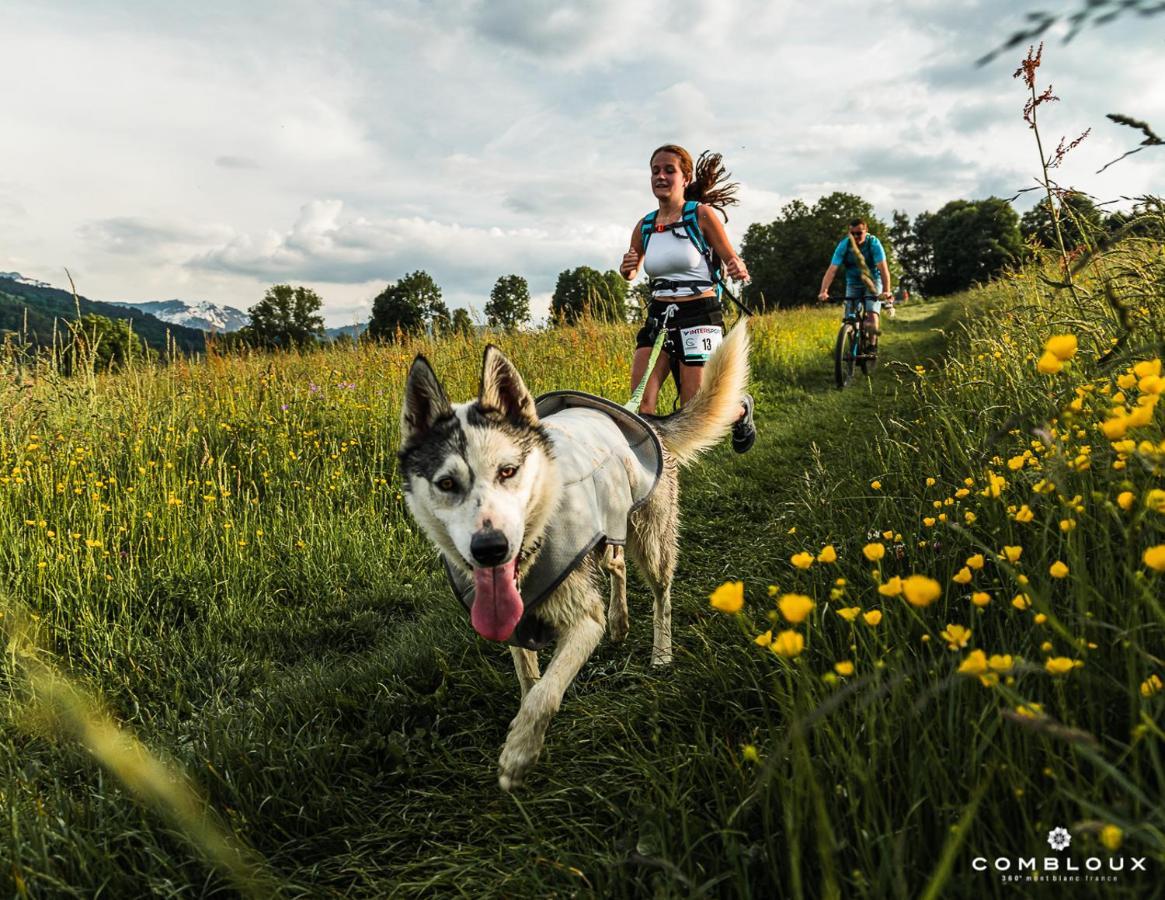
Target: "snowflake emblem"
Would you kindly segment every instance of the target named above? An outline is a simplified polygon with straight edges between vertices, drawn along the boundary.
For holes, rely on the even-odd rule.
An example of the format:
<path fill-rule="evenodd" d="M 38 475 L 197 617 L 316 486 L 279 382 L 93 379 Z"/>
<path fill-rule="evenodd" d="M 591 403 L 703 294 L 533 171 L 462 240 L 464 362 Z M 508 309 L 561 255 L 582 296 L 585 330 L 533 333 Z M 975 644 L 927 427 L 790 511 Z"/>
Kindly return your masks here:
<path fill-rule="evenodd" d="M 1048 833 L 1048 843 L 1055 851 L 1061 851 L 1067 848 L 1071 842 L 1071 835 L 1064 827 L 1056 827 Z"/>

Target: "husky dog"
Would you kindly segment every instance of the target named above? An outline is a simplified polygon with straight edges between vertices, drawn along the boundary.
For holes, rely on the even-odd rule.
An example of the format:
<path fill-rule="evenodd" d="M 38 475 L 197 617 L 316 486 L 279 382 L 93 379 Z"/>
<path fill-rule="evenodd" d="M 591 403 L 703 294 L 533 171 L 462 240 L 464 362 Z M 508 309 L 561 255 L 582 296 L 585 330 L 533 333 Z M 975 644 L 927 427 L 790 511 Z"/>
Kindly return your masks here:
<path fill-rule="evenodd" d="M 587 407 L 612 406 L 613 419 L 592 408 L 538 414 L 545 397 L 536 402 L 514 365 L 494 346 L 486 347 L 478 399 L 453 406 L 427 360 L 418 354 L 409 371 L 402 410 L 400 460 L 406 500 L 413 515 L 443 557 L 452 582 L 470 611 L 472 627 L 486 639 L 510 642 L 522 699 L 499 759 L 499 785 L 508 791 L 518 786 L 541 752 L 546 730 L 567 689 L 608 628 L 613 641 L 622 641 L 629 629 L 623 547 L 654 593 L 653 665 L 671 663 L 671 586 L 678 555 L 678 465 L 689 463 L 724 436 L 737 418 L 748 377 L 748 334 L 742 323 L 729 333 L 708 361 L 701 390 L 673 416 L 638 418 L 599 398 L 574 394 Z M 607 521 L 579 553 L 554 546 L 580 527 L 589 535 L 591 525 L 578 525 L 577 462 L 594 463 L 607 482 L 587 495 L 591 508 L 606 488 L 615 499 L 602 500 L 622 521 Z M 553 656 L 541 676 L 535 649 L 552 638 L 557 640 Z M 556 552 L 572 559 L 559 575 L 540 571 Z M 609 608 L 605 612 L 600 583 L 603 568 L 612 576 Z M 610 425 L 632 419 L 649 440 L 637 440 L 634 429 Z M 640 452 L 656 447 L 657 468 Z M 531 597 L 531 580 L 542 579 L 539 596 Z"/>

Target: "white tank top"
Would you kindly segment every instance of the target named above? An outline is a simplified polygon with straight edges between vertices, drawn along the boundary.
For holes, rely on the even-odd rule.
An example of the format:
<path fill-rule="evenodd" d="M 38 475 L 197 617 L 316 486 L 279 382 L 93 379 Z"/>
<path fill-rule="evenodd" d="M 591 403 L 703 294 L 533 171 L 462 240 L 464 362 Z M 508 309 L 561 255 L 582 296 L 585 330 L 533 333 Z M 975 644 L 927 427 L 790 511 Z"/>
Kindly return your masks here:
<path fill-rule="evenodd" d="M 683 227 L 653 233 L 649 238 L 643 260 L 643 269 L 651 279 L 660 278 L 675 281 L 700 281 L 706 284 L 695 286 L 695 290 L 687 288 L 673 288 L 653 290 L 652 294 L 656 297 L 692 298 L 708 291 L 712 276 L 707 260 L 697 249 Z"/>

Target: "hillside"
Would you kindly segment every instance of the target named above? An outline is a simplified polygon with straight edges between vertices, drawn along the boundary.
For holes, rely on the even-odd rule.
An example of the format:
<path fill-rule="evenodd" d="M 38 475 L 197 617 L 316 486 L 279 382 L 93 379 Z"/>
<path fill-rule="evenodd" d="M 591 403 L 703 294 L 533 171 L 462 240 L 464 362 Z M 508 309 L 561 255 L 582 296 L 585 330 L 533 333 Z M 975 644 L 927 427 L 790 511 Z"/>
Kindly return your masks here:
<path fill-rule="evenodd" d="M 42 347 L 51 347 L 55 319 L 76 320 L 78 303 L 70 292 L 51 287 L 0 277 L 0 331 L 23 333 L 26 326 L 29 342 Z M 164 351 L 167 346 L 167 333 L 177 349 L 186 354 L 205 351 L 205 333 L 199 330 L 175 324 L 168 324 L 152 315 L 119 305 L 91 300 L 82 296 L 78 298 L 81 315 L 95 314 L 111 319 L 127 319 L 132 322 L 134 332 L 155 350 Z M 57 324 L 58 334 L 64 330 Z"/>

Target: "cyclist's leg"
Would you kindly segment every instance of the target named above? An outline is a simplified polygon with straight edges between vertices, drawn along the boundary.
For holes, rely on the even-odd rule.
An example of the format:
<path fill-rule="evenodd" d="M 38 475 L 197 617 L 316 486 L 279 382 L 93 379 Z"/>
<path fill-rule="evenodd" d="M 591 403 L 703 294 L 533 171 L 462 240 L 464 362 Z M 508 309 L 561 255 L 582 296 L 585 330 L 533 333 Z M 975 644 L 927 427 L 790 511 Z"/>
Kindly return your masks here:
<path fill-rule="evenodd" d="M 866 314 L 866 333 L 867 339 L 871 347 L 877 346 L 877 337 L 880 332 L 880 314 L 882 303 L 877 297 L 866 295 L 863 299 Z"/>

